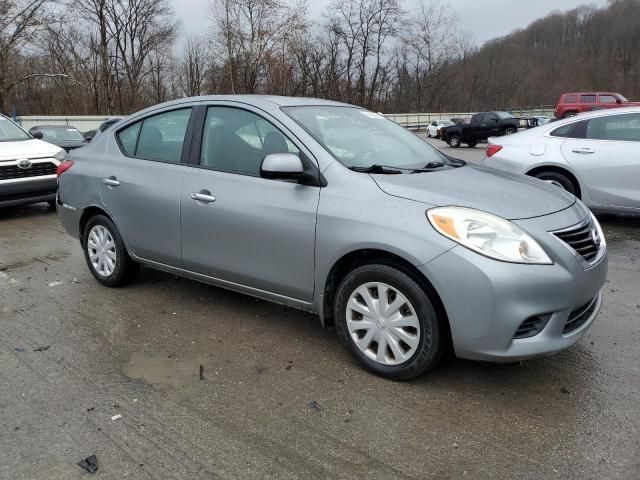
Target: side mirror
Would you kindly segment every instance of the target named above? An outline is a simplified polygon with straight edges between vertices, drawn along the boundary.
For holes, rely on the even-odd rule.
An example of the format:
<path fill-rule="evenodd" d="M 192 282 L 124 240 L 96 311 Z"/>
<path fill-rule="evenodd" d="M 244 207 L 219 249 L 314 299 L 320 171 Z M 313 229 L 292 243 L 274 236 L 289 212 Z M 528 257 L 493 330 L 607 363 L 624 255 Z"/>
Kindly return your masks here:
<path fill-rule="evenodd" d="M 35 131 L 32 135 L 33 138 L 40 140 L 42 140 L 44 136 L 42 132 L 40 131 Z"/>
<path fill-rule="evenodd" d="M 616 102 L 619 106 L 620 105 L 623 103 L 621 99 L 620 98 L 616 98 Z"/>
<path fill-rule="evenodd" d="M 304 175 L 304 167 L 300 158 L 296 155 L 288 153 L 279 153 L 277 154 L 269 154 L 263 159 L 260 171 L 261 177 L 269 179 L 292 180 L 300 180 Z"/>

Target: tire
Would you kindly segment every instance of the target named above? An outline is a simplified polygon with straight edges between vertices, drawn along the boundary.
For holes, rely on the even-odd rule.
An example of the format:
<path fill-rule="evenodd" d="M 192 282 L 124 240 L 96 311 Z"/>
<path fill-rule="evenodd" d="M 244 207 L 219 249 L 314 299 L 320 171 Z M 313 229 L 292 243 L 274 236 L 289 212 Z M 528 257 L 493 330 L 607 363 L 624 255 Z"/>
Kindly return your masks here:
<path fill-rule="evenodd" d="M 393 266 L 380 264 L 369 264 L 358 267 L 347 274 L 338 287 L 333 306 L 333 311 L 338 336 L 347 349 L 365 369 L 383 377 L 395 380 L 408 380 L 418 377 L 434 367 L 439 363 L 447 349 L 445 330 L 427 293 L 409 276 Z M 399 301 L 399 308 L 390 312 L 388 317 L 395 320 L 387 320 L 386 315 L 374 314 L 377 320 L 363 325 L 372 325 L 367 329 L 358 329 L 358 315 L 361 321 L 366 321 L 365 316 L 356 311 L 368 302 L 358 292 L 363 291 L 367 295 L 378 293 L 378 302 L 383 288 L 389 294 L 384 296 L 393 305 L 394 301 Z M 392 327 L 392 322 L 402 321 L 404 326 Z M 385 342 L 385 350 L 381 351 L 379 342 Z M 356 343 L 357 339 L 364 341 L 361 348 Z M 392 339 L 396 348 L 389 343 Z M 404 339 L 414 344 L 404 343 Z M 371 303 L 376 300 L 370 296 Z M 393 352 L 400 352 L 399 356 Z"/>
<path fill-rule="evenodd" d="M 427 137 L 430 138 L 432 137 L 430 133 L 430 131 L 427 127 Z"/>
<path fill-rule="evenodd" d="M 569 111 L 565 113 L 562 118 L 564 119 L 567 118 L 573 117 L 577 115 L 577 112 L 573 111 Z"/>
<path fill-rule="evenodd" d="M 534 175 L 537 178 L 562 188 L 572 194 L 577 196 L 577 190 L 575 185 L 571 179 L 567 176 L 559 172 L 551 171 L 542 171 L 544 172 L 539 172 Z"/>
<path fill-rule="evenodd" d="M 50 200 L 46 202 L 48 204 L 50 208 L 55 209 L 56 209 L 56 201 L 54 200 Z"/>
<path fill-rule="evenodd" d="M 86 261 L 90 271 L 100 284 L 110 287 L 116 287 L 125 285 L 133 279 L 139 268 L 139 264 L 133 261 L 128 254 L 122 239 L 114 223 L 107 217 L 103 215 L 97 215 L 89 219 L 84 229 L 82 240 L 82 245 Z M 112 255 L 106 253 L 101 257 L 96 250 L 102 247 Z M 91 250 L 93 255 L 97 255 L 97 266 L 93 264 Z"/>
<path fill-rule="evenodd" d="M 469 142 L 467 143 L 468 147 L 472 148 L 476 147 L 477 143 L 478 142 Z"/>
<path fill-rule="evenodd" d="M 456 134 L 451 134 L 447 140 L 448 145 L 452 148 L 459 148 L 461 144 L 461 140 L 460 136 Z"/>
<path fill-rule="evenodd" d="M 504 130 L 504 135 L 511 135 L 517 133 L 517 129 L 513 127 L 506 127 Z"/>

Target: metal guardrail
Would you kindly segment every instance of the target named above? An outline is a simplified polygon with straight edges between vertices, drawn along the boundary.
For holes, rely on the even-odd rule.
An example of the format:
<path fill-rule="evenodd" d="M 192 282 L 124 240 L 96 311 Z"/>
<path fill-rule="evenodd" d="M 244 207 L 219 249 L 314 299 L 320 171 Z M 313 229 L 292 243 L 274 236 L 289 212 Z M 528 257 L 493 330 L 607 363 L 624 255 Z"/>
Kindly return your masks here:
<path fill-rule="evenodd" d="M 27 130 L 37 125 L 66 125 L 75 127 L 82 132 L 96 129 L 103 121 L 111 117 L 103 116 L 19 116 L 16 121 Z M 478 112 L 434 112 L 432 113 L 406 113 L 384 114 L 385 117 L 409 129 L 425 129 L 433 120 L 447 120 L 453 118 L 468 118 Z M 528 107 L 506 108 L 502 110 L 512 112 L 515 116 L 534 116 L 538 115 L 553 116 L 554 106 L 546 105 L 542 105 L 538 107 L 526 106 Z"/>

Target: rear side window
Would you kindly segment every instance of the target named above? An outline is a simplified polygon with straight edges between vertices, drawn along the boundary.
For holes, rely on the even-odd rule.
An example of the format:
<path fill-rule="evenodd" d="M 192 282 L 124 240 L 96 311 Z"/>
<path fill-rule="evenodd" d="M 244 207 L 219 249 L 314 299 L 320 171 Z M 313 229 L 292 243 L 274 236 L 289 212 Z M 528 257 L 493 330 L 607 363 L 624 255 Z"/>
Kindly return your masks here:
<path fill-rule="evenodd" d="M 550 135 L 555 137 L 572 138 L 585 138 L 587 121 L 583 121 L 565 125 L 557 128 L 549 133 Z"/>
<path fill-rule="evenodd" d="M 567 95 L 565 98 L 565 103 L 577 103 L 577 96 L 575 95 Z"/>
<path fill-rule="evenodd" d="M 627 141 L 640 142 L 640 114 L 629 114 L 627 115 L 619 115 L 596 118 L 589 120 L 586 132 L 586 138 L 599 140 L 622 141 Z"/>
<path fill-rule="evenodd" d="M 582 95 L 580 100 L 582 104 L 583 103 L 596 103 L 596 95 Z"/>
<path fill-rule="evenodd" d="M 149 117 L 118 132 L 117 136 L 122 150 L 125 155 L 141 159 L 152 160 L 174 163 L 180 163 L 187 129 L 191 115 L 192 108 L 186 108 L 163 113 Z"/>
<path fill-rule="evenodd" d="M 127 156 L 134 156 L 135 154 L 136 145 L 141 125 L 141 121 L 134 124 L 120 131 L 117 135 L 122 149 Z"/>
<path fill-rule="evenodd" d="M 600 98 L 600 103 L 616 103 L 616 99 L 614 96 L 610 95 L 600 95 L 599 100 Z"/>

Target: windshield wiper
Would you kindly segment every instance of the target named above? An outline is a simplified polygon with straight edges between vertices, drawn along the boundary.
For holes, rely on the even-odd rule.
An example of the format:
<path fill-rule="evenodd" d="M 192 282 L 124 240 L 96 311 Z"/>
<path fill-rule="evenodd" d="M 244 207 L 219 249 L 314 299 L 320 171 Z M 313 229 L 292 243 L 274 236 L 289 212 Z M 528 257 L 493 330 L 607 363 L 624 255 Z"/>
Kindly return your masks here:
<path fill-rule="evenodd" d="M 412 169 L 406 169 L 398 167 L 380 165 L 376 164 L 367 167 L 353 166 L 348 167 L 350 170 L 363 173 L 391 174 L 402 174 L 403 171 Z"/>
<path fill-rule="evenodd" d="M 433 169 L 442 167 L 446 164 L 443 163 L 445 162 L 433 161 L 426 164 L 421 171 L 423 171 L 426 169 Z"/>

